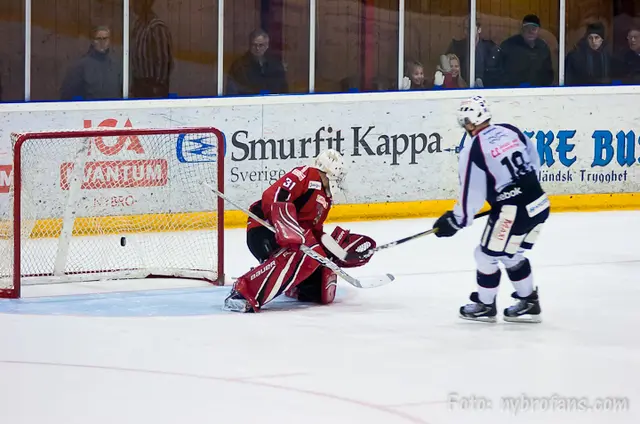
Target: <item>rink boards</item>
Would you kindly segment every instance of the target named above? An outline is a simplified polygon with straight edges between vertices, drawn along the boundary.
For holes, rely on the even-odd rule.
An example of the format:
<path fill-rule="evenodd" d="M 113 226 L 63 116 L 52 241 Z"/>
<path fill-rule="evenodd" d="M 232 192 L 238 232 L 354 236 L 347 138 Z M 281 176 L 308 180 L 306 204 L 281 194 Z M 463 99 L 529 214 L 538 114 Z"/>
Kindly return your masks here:
<path fill-rule="evenodd" d="M 455 111 L 461 99 L 479 93 L 489 100 L 495 122 L 514 123 L 536 142 L 542 163 L 541 180 L 555 211 L 584 211 L 640 208 L 640 117 L 629 113 L 640 93 L 640 87 L 585 88 L 573 88 L 375 93 L 328 95 L 94 102 L 0 104 L 0 213 L 6 219 L 10 215 L 8 196 L 12 175 L 11 133 L 100 127 L 164 128 L 214 126 L 224 133 L 225 194 L 246 207 L 260 197 L 263 190 L 292 167 L 309 164 L 318 152 L 327 148 L 337 148 L 345 155 L 348 171 L 344 186 L 334 191 L 334 204 L 329 221 L 348 221 L 436 216 L 452 207 L 458 195 L 458 152 L 466 137 L 455 121 Z M 92 204 L 92 217 L 78 217 L 74 226 L 76 234 L 91 234 L 97 224 L 105 232 L 131 228 L 133 232 L 165 231 L 167 219 L 174 222 L 170 227 L 208 228 L 218 225 L 208 207 L 187 205 L 178 184 L 165 189 L 164 197 L 151 195 L 158 187 L 131 187 L 123 191 L 87 190 L 82 198 Z M 169 161 L 165 180 L 192 173 L 191 182 L 198 181 L 200 169 L 215 165 L 218 158 L 211 153 L 213 147 L 198 143 L 197 139 L 185 143 L 168 138 L 161 156 Z M 60 213 L 65 203 L 62 195 L 50 216 L 40 216 L 32 232 L 33 237 L 56 236 Z M 139 158 L 131 156 L 140 153 L 122 144 L 121 151 L 99 160 L 152 161 L 157 159 L 142 139 L 144 151 Z M 226 204 L 225 227 L 245 226 L 245 215 Z M 56 189 L 63 193 L 65 182 L 61 166 L 47 154 L 52 169 L 42 169 L 41 175 L 61 175 Z M 173 201 L 170 212 L 159 219 L 155 216 L 166 208 L 166 199 Z"/>
<path fill-rule="evenodd" d="M 208 230 L 217 228 L 217 214 L 210 212 L 200 212 L 198 213 L 152 214 L 99 217 L 80 217 L 75 219 L 73 234 L 80 236 L 175 231 L 176 227 L 191 231 Z M 360 205 L 334 205 L 326 222 L 338 222 L 430 217 L 436 217 L 453 207 L 455 200 L 433 200 L 435 201 L 395 202 Z M 617 194 L 571 195 L 561 195 L 551 196 L 552 210 L 556 212 L 616 210 L 631 210 L 640 209 L 640 195 L 636 193 L 619 193 Z M 46 219 L 37 221 L 31 233 L 31 238 L 58 238 L 62 227 L 62 219 Z M 243 212 L 235 210 L 226 210 L 224 214 L 224 228 L 244 227 L 248 219 Z M 2 226 L 2 234 L 10 234 L 7 227 L 9 223 L 5 221 Z"/>

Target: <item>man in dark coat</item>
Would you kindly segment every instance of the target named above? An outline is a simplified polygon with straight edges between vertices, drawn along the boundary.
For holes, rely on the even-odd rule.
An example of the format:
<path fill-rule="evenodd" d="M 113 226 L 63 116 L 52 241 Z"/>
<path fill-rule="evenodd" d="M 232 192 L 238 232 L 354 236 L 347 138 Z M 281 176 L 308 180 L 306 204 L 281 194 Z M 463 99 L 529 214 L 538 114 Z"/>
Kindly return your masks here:
<path fill-rule="evenodd" d="M 587 25 L 585 36 L 577 43 L 575 47 L 567 56 L 565 62 L 565 85 L 572 86 L 597 85 L 607 85 L 611 83 L 611 76 L 612 60 L 608 45 L 605 39 L 605 29 L 602 23 L 598 22 Z"/>
<path fill-rule="evenodd" d="M 243 95 L 250 94 L 259 94 L 262 92 L 267 92 L 271 94 L 280 94 L 289 92 L 286 77 L 286 73 L 281 59 L 277 56 L 268 52 L 269 46 L 269 35 L 263 30 L 255 30 L 250 34 L 249 39 L 250 46 L 248 51 L 233 63 L 230 69 L 227 81 L 227 95 L 239 94 Z"/>
<path fill-rule="evenodd" d="M 110 29 L 102 26 L 96 28 L 92 33 L 92 43 L 87 53 L 68 69 L 59 92 L 61 100 L 101 100 L 122 98 L 122 65 L 111 57 L 109 48 L 110 40 Z"/>
<path fill-rule="evenodd" d="M 628 32 L 627 36 L 628 48 L 623 51 L 617 62 L 617 70 L 616 75 L 621 79 L 624 84 L 640 84 L 640 27 L 632 27 Z"/>
<path fill-rule="evenodd" d="M 523 20 L 521 33 L 513 36 L 504 41 L 501 45 L 502 54 L 503 86 L 508 87 L 530 86 L 535 87 L 551 86 L 554 81 L 554 73 L 549 46 L 543 40 L 539 39 L 540 19 L 535 15 L 526 15 Z"/>
<path fill-rule="evenodd" d="M 480 22 L 477 21 L 475 41 L 476 46 L 475 69 L 475 85 L 479 87 L 499 87 L 502 78 L 500 65 L 501 57 L 501 51 L 498 45 L 490 40 L 486 40 L 481 38 L 482 27 Z M 462 78 L 470 84 L 469 77 L 469 59 L 468 61 L 469 41 L 468 37 L 470 28 L 468 18 L 465 22 L 464 33 L 465 37 L 461 40 L 453 39 L 448 48 L 446 54 L 454 54 L 460 59 L 460 63 Z"/>

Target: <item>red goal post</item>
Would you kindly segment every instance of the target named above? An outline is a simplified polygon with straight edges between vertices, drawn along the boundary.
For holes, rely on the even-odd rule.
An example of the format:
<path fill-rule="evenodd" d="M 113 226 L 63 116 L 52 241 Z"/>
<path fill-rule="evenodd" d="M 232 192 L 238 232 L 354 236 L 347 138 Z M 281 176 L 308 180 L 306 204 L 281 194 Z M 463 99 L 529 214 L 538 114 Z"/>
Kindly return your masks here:
<path fill-rule="evenodd" d="M 155 277 L 202 279 L 218 285 L 224 285 L 224 201 L 201 187 L 204 181 L 224 192 L 224 165 L 225 139 L 221 131 L 211 126 L 163 129 L 94 129 L 17 133 L 12 134 L 13 172 L 7 196 L 0 205 L 2 214 L 0 225 L 0 297 L 20 298 L 22 285 Z"/>

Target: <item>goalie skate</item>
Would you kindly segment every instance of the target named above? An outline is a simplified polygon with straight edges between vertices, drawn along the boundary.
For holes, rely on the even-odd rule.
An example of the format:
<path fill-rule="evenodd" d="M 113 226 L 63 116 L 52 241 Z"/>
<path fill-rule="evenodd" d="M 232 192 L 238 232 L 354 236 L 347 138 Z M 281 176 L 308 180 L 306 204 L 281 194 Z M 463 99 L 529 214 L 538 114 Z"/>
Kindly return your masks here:
<path fill-rule="evenodd" d="M 226 311 L 245 313 L 249 312 L 253 312 L 250 304 L 243 296 L 233 290 L 225 300 L 223 308 L 222 309 Z"/>

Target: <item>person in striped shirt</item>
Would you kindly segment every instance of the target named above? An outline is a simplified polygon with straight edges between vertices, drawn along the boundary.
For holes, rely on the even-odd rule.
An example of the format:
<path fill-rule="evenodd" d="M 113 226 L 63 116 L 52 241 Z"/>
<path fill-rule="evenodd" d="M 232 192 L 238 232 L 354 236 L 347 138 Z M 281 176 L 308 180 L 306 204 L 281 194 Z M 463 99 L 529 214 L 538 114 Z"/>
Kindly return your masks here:
<path fill-rule="evenodd" d="M 132 77 L 131 90 L 131 96 L 137 98 L 168 98 L 171 73 L 174 67 L 172 52 L 172 40 L 170 31 L 165 22 L 160 19 L 152 10 L 155 0 L 131 0 L 132 10 L 136 17 L 131 34 L 131 48 L 130 52 Z"/>

